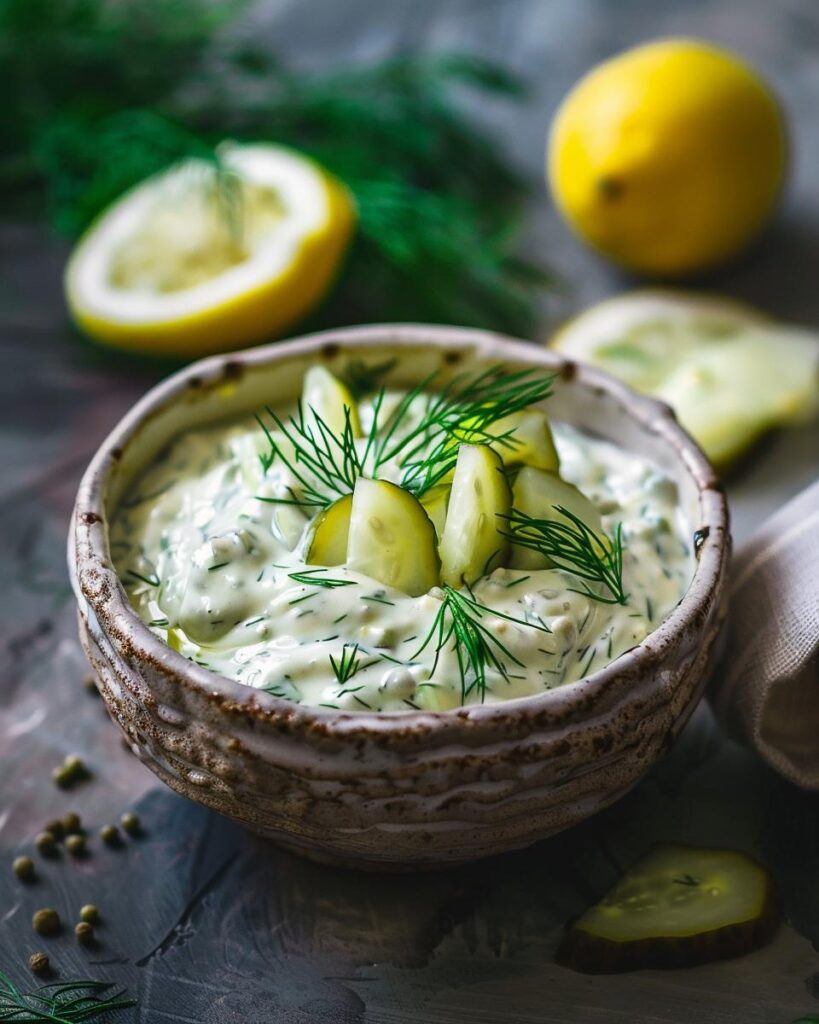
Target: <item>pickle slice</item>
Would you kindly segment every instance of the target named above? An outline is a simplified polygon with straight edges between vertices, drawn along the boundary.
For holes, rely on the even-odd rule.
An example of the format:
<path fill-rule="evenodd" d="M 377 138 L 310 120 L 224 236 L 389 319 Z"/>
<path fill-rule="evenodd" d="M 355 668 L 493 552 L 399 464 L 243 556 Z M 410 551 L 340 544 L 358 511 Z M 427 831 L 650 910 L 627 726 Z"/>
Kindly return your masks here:
<path fill-rule="evenodd" d="M 814 332 L 773 322 L 754 309 L 712 295 L 658 290 L 637 290 L 605 301 L 589 309 L 560 330 L 550 343 L 569 357 L 598 365 L 638 390 L 655 395 L 673 407 L 681 424 L 690 432 L 717 466 L 729 466 L 764 433 L 779 426 L 809 421 L 819 415 L 819 349 Z"/>
<path fill-rule="evenodd" d="M 779 915 L 773 880 L 765 868 L 740 851 L 661 844 L 628 871 L 605 897 L 568 926 L 557 954 L 558 962 L 587 973 L 611 973 L 648 968 L 680 967 L 741 955 L 763 944 L 773 934 Z"/>
<path fill-rule="evenodd" d="M 421 497 L 421 503 L 435 528 L 436 534 L 439 539 L 442 535 L 445 523 L 451 487 L 447 484 L 439 484 L 432 488 Z"/>
<path fill-rule="evenodd" d="M 493 423 L 489 429 L 491 435 L 500 436 L 509 431 L 514 431 L 507 444 L 498 441 L 492 442 L 490 446 L 500 455 L 506 467 L 526 465 L 557 473 L 559 469 L 559 458 L 556 450 L 548 417 L 540 409 L 528 409 L 520 412 L 511 414 Z"/>
<path fill-rule="evenodd" d="M 353 495 L 347 552 L 347 567 L 412 596 L 420 596 L 438 584 L 440 567 L 434 526 L 421 504 L 412 494 L 392 482 L 358 478 Z"/>
<path fill-rule="evenodd" d="M 304 379 L 302 399 L 305 415 L 311 411 L 324 422 L 329 429 L 337 436 L 341 436 L 344 432 L 346 420 L 345 408 L 349 410 L 350 423 L 355 437 L 361 437 L 362 431 L 357 404 L 348 388 L 323 366 L 313 366 L 307 372 Z"/>
<path fill-rule="evenodd" d="M 580 490 L 557 475 L 531 466 L 524 466 L 517 475 L 513 488 L 513 504 L 514 508 L 532 517 L 566 523 L 566 518 L 556 511 L 555 505 L 564 507 L 584 522 L 589 528 L 602 536 L 603 532 L 600 514 L 596 507 Z M 512 545 L 511 567 L 534 569 L 550 567 L 553 563 L 547 556 L 519 545 Z"/>
<path fill-rule="evenodd" d="M 338 499 L 320 513 L 311 526 L 306 543 L 305 563 L 313 565 L 332 566 L 343 564 L 346 559 L 353 501 L 352 495 L 347 494 Z"/>
<path fill-rule="evenodd" d="M 503 470 L 503 464 L 499 455 L 487 445 L 461 444 L 459 449 L 446 518 L 440 546 L 442 582 L 456 587 L 465 582 L 469 583 L 488 573 L 502 561 L 508 549 L 508 542 L 501 532 L 506 522 L 499 516 L 508 516 L 511 506 L 511 492 Z"/>

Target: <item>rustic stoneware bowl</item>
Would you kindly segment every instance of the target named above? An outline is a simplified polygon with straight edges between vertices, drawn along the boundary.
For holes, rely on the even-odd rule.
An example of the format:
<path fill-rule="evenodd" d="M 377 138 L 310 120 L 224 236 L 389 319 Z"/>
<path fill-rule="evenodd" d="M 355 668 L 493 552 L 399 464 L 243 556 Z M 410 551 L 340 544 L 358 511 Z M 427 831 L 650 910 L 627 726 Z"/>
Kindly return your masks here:
<path fill-rule="evenodd" d="M 390 325 L 339 330 L 199 362 L 156 387 L 126 416 L 101 447 L 80 483 L 71 530 L 69 558 L 78 605 L 81 637 L 107 707 L 137 756 L 173 789 L 311 857 L 365 867 L 423 867 L 461 862 L 523 846 L 570 826 L 612 803 L 635 784 L 672 742 L 702 694 L 722 617 L 722 601 L 730 544 L 725 500 L 711 467 L 665 406 L 633 392 L 597 370 L 572 364 L 544 349 L 483 332 L 435 327 Z M 532 697 L 435 713 L 354 713 L 297 705 L 246 687 L 191 663 L 159 640 L 132 609 L 114 571 L 108 545 L 107 520 L 127 486 L 179 432 L 262 406 L 288 403 L 298 395 L 305 368 L 319 361 L 338 371 L 350 358 L 380 362 L 397 357 L 389 383 L 408 386 L 436 368 L 448 373 L 504 362 L 559 374 L 548 413 L 654 460 L 676 481 L 698 557 L 692 584 L 677 608 L 644 642 L 587 678 Z"/>

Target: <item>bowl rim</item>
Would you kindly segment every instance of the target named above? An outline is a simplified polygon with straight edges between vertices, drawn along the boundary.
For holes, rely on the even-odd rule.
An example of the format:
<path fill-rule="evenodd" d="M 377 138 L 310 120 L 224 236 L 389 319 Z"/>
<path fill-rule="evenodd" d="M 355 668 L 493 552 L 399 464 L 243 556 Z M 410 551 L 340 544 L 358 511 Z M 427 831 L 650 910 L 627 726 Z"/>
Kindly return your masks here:
<path fill-rule="evenodd" d="M 590 365 L 575 362 L 546 347 L 483 329 L 412 323 L 382 323 L 325 330 L 240 351 L 204 357 L 157 383 L 124 415 L 100 445 L 82 477 L 69 527 L 68 558 L 72 587 L 78 602 L 90 605 L 106 637 L 114 626 L 117 640 L 207 700 L 272 723 L 283 722 L 341 736 L 361 728 L 379 733 L 448 730 L 459 721 L 497 725 L 514 718 L 566 712 L 567 705 L 591 701 L 621 676 L 643 678 L 667 656 L 669 649 L 684 646 L 687 635 L 698 634 L 722 591 L 730 555 L 729 515 L 726 498 L 714 468 L 694 441 L 678 423 L 672 409 L 662 401 L 635 392 L 619 380 Z M 702 522 L 693 530 L 705 534 L 696 553 L 694 574 L 681 600 L 641 642 L 587 677 L 540 693 L 486 704 L 473 704 L 439 711 L 413 710 L 395 712 L 339 710 L 295 703 L 250 687 L 191 662 L 155 635 L 132 607 L 110 559 L 104 498 L 107 477 L 144 421 L 194 387 L 212 388 L 236 377 L 241 371 L 311 354 L 332 356 L 345 349 L 362 350 L 379 347 L 467 351 L 476 358 L 541 366 L 613 398 L 643 428 L 669 446 L 696 486 Z M 101 577 L 115 585 L 100 586 Z"/>

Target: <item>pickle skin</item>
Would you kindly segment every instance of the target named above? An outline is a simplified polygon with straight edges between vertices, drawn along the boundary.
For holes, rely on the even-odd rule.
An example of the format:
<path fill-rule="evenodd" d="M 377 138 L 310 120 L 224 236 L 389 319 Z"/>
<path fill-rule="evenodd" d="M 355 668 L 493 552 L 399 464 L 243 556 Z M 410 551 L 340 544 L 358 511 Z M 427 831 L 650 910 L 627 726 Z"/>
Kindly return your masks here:
<path fill-rule="evenodd" d="M 568 923 L 555 955 L 555 961 L 562 966 L 586 974 L 612 974 L 651 969 L 669 969 L 691 967 L 706 963 L 742 956 L 763 946 L 771 939 L 781 921 L 781 906 L 773 879 L 765 867 L 754 861 L 766 876 L 766 889 L 760 912 L 753 918 L 684 937 L 659 936 L 629 941 L 615 941 L 575 927 L 578 917 Z M 737 853 L 715 849 L 710 852 Z"/>

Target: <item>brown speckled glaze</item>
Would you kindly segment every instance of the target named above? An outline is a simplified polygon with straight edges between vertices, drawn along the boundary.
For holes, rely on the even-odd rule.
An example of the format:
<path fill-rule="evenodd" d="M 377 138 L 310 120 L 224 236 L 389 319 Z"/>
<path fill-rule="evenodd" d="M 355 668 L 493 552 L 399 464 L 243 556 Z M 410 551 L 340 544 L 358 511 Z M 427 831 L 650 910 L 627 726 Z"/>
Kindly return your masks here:
<path fill-rule="evenodd" d="M 636 394 L 597 370 L 570 363 L 543 349 L 485 332 L 411 325 L 385 325 L 334 331 L 200 362 L 157 386 L 131 411 L 103 444 L 81 481 L 69 542 L 69 560 L 79 608 L 80 633 L 106 705 L 136 754 L 170 787 L 308 856 L 366 867 L 422 867 L 461 862 L 529 844 L 576 823 L 613 802 L 637 782 L 673 740 L 702 694 L 719 629 L 730 544 L 726 505 L 712 468 L 664 405 Z M 533 697 L 436 713 L 352 713 L 297 705 L 251 689 L 193 664 L 158 640 L 132 609 L 114 572 L 108 548 L 107 518 L 126 485 L 178 431 L 270 402 L 276 404 L 295 397 L 305 368 L 318 360 L 336 369 L 352 358 L 384 359 L 398 357 L 391 380 L 406 386 L 439 365 L 445 373 L 485 364 L 533 365 L 558 375 L 549 413 L 656 460 L 678 483 L 691 534 L 699 530 L 700 544 L 694 581 L 676 609 L 644 642 L 588 678 Z"/>

